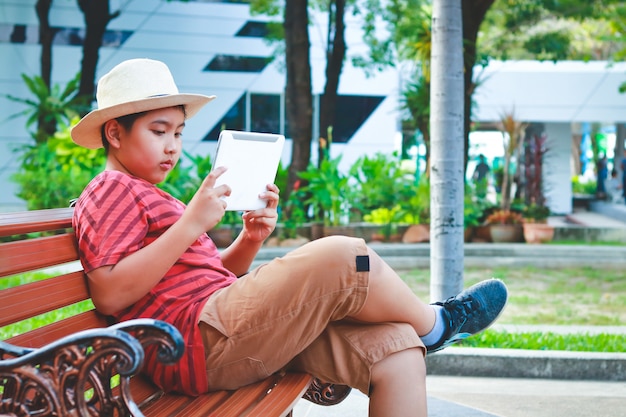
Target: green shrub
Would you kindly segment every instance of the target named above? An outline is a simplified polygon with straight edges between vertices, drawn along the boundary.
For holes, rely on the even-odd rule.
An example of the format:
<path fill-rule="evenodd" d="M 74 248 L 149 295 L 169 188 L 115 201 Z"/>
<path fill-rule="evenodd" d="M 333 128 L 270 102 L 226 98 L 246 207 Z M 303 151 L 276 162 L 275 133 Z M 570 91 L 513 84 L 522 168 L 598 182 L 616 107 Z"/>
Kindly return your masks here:
<path fill-rule="evenodd" d="M 61 129 L 45 143 L 26 146 L 16 151 L 21 162 L 21 169 L 10 178 L 20 186 L 17 196 L 26 201 L 29 210 L 67 207 L 71 200 L 77 198 L 89 181 L 103 169 L 105 161 L 104 151 L 100 149 L 96 150 L 84 148 L 74 144 L 70 136 L 70 127 L 62 125 Z"/>
<path fill-rule="evenodd" d="M 572 179 L 572 192 L 575 194 L 591 195 L 595 195 L 596 191 L 597 185 L 596 181 L 592 180 L 586 181 L 581 181 L 581 177 L 575 175 Z"/>

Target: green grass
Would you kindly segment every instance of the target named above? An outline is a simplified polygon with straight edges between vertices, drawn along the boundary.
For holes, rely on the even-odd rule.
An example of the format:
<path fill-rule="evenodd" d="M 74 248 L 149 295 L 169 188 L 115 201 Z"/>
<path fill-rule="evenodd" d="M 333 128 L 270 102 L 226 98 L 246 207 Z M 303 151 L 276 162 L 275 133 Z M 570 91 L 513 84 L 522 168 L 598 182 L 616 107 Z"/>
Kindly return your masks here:
<path fill-rule="evenodd" d="M 543 325 L 596 326 L 626 324 L 626 279 L 620 270 L 589 268 L 550 269 L 544 270 L 531 267 L 521 267 L 511 268 L 499 267 L 495 268 L 468 268 L 465 272 L 465 287 L 469 286 L 481 280 L 492 277 L 500 278 L 508 285 L 510 295 L 508 304 L 497 324 L 530 325 L 539 324 Z M 626 352 L 626 335 L 594 334 L 514 333 L 490 329 L 465 341 L 462 346 L 554 350 L 613 352 Z M 90 300 L 0 329 L 0 341 L 7 338 L 74 314 L 93 308 Z M 418 296 L 425 301 L 429 301 L 429 269 L 399 271 L 402 277 Z M 32 281 L 46 278 L 46 274 L 36 273 L 16 276 L 0 280 L 0 289 Z"/>
<path fill-rule="evenodd" d="M 464 340 L 458 346 L 469 347 L 498 348 L 540 350 L 562 350 L 582 352 L 626 352 L 626 335 L 610 334 L 603 333 L 590 335 L 591 334 L 560 334 L 552 332 L 531 332 L 511 333 L 504 331 L 499 331 L 488 329 L 488 330 Z"/>
<path fill-rule="evenodd" d="M 498 320 L 497 324 L 528 325 L 550 325 L 587 326 L 626 325 L 626 280 L 622 271 L 618 270 L 591 268 L 540 269 L 532 267 L 519 267 L 513 268 L 500 267 L 496 268 L 467 268 L 464 275 L 465 287 L 491 277 L 500 278 L 505 282 L 509 290 L 509 302 L 504 312 Z M 554 350 L 610 352 L 626 352 L 626 336 L 601 334 L 510 333 L 490 329 L 465 341 L 461 346 Z M 429 269 L 399 272 L 401 276 L 420 298 L 429 301 Z"/>
<path fill-rule="evenodd" d="M 626 280 L 622 271 L 618 270 L 590 268 L 539 269 L 532 267 L 521 267 L 511 268 L 499 267 L 490 269 L 486 268 L 469 268 L 465 270 L 465 287 L 491 277 L 500 278 L 505 282 L 509 290 L 509 302 L 498 322 L 499 324 L 556 325 L 624 325 L 626 321 Z M 400 272 L 402 277 L 418 296 L 425 300 L 429 300 L 429 269 Z"/>

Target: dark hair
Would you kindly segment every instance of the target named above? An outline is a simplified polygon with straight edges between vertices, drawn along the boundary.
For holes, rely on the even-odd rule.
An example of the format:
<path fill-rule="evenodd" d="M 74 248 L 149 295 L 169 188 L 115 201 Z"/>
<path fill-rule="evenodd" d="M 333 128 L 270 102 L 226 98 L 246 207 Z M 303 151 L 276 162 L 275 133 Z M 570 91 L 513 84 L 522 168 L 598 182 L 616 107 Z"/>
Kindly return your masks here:
<path fill-rule="evenodd" d="M 141 112 L 125 115 L 114 119 L 127 131 L 131 130 L 136 120 L 149 112 L 150 111 L 145 111 Z M 103 147 L 107 153 L 109 149 L 109 143 L 106 137 L 103 124 L 101 128 L 101 136 Z M 186 110 L 184 105 L 171 106 L 180 109 L 183 113 L 185 120 L 187 117 Z"/>

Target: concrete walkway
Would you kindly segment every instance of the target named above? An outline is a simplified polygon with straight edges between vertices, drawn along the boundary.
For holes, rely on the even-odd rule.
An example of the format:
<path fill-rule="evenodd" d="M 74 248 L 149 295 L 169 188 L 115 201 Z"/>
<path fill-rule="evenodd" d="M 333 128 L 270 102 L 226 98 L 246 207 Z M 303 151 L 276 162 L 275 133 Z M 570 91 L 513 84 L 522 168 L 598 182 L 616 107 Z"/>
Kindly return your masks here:
<path fill-rule="evenodd" d="M 620 417 L 626 414 L 626 353 L 611 353 L 540 351 L 505 349 L 484 349 L 452 347 L 427 357 L 428 372 L 427 385 L 429 417 L 558 417 L 562 416 L 575 417 Z M 318 406 L 305 401 L 300 401 L 294 411 L 294 417 L 366 417 L 368 410 L 368 399 L 363 393 L 353 390 L 346 400 L 336 406 L 326 407 Z M 580 328 L 573 326 L 497 326 L 493 328 L 511 331 L 549 331 L 559 333 L 593 333 L 626 334 L 626 326 L 585 326 Z"/>
<path fill-rule="evenodd" d="M 428 404 L 428 417 L 580 417 L 623 417 L 626 406 L 626 384 L 622 382 L 559 380 L 547 379 L 526 379 L 437 376 L 428 375 L 427 380 Z M 353 391 L 342 403 L 329 407 L 320 406 L 301 400 L 294 410 L 294 417 L 366 417 L 368 408 L 368 398 L 362 393 Z"/>

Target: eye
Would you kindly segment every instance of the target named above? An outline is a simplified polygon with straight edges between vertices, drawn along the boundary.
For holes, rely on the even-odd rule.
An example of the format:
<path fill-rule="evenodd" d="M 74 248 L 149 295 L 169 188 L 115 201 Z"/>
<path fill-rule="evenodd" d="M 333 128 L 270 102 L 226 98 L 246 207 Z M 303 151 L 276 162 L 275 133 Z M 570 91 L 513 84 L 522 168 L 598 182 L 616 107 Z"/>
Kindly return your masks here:
<path fill-rule="evenodd" d="M 181 132 L 176 132 L 175 135 L 176 138 L 179 138 L 183 136 L 183 133 Z"/>
<path fill-rule="evenodd" d="M 152 132 L 156 135 L 164 135 L 165 133 L 165 131 L 159 130 L 152 130 Z"/>

